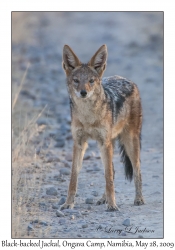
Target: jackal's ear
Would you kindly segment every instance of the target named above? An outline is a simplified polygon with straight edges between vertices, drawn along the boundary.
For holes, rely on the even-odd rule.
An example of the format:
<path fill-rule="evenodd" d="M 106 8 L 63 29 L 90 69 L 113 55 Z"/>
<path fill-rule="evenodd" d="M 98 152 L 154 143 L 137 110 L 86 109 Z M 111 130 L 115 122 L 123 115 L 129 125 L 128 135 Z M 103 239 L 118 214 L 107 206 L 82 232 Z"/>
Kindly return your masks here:
<path fill-rule="evenodd" d="M 100 76 L 102 76 L 103 73 L 106 67 L 107 55 L 107 47 L 106 45 L 102 45 L 94 55 L 89 62 L 88 65 L 92 67 L 97 71 Z"/>
<path fill-rule="evenodd" d="M 80 60 L 78 58 L 73 51 L 68 45 L 64 45 L 63 52 L 63 60 L 62 64 L 63 68 L 65 71 L 67 75 L 75 68 L 81 64 Z"/>

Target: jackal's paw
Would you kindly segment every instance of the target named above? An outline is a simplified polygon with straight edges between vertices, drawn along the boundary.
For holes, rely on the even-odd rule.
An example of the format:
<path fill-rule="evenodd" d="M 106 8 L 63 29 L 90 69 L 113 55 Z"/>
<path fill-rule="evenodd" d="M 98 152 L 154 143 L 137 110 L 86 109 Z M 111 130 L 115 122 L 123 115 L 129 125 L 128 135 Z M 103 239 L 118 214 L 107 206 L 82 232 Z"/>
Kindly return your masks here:
<path fill-rule="evenodd" d="M 106 199 L 104 198 L 99 199 L 96 204 L 97 205 L 101 205 L 106 203 Z"/>
<path fill-rule="evenodd" d="M 120 211 L 118 207 L 116 207 L 118 206 L 114 204 L 114 205 L 107 204 L 107 211 L 109 212 L 116 211 Z"/>
<path fill-rule="evenodd" d="M 74 203 L 69 204 L 65 203 L 64 204 L 60 206 L 60 210 L 67 209 L 72 209 L 74 207 Z"/>
<path fill-rule="evenodd" d="M 145 204 L 143 197 L 137 197 L 139 198 L 135 198 L 134 203 L 135 206 L 139 206 Z"/>

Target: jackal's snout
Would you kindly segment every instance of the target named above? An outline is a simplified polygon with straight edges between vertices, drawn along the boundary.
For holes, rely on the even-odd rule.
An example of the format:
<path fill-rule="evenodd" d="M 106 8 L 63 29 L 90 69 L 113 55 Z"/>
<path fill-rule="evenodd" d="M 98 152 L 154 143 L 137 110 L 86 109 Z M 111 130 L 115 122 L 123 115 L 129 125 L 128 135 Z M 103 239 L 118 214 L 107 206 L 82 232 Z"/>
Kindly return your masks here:
<path fill-rule="evenodd" d="M 81 90 L 80 93 L 81 97 L 83 97 L 83 98 L 87 96 L 87 91 L 85 90 Z"/>

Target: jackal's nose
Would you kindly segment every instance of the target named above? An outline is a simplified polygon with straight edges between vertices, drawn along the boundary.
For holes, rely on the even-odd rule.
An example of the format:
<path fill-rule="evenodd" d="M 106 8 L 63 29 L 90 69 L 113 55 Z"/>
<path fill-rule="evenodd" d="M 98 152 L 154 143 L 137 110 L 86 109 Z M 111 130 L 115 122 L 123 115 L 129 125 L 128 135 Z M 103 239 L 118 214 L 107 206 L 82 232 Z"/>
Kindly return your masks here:
<path fill-rule="evenodd" d="M 85 97 L 87 94 L 86 90 L 81 90 L 80 93 L 82 97 Z"/>

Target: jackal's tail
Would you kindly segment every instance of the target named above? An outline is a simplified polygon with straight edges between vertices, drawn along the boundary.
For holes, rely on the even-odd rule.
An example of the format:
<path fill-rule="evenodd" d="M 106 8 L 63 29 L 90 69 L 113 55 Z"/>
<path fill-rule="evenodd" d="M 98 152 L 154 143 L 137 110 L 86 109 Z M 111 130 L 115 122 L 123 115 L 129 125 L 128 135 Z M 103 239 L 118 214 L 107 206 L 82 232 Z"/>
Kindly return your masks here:
<path fill-rule="evenodd" d="M 122 163 L 123 162 L 125 170 L 125 175 L 126 179 L 127 179 L 131 182 L 133 178 L 133 169 L 132 164 L 127 154 L 124 146 L 120 141 L 119 139 L 119 146 L 121 158 Z"/>

